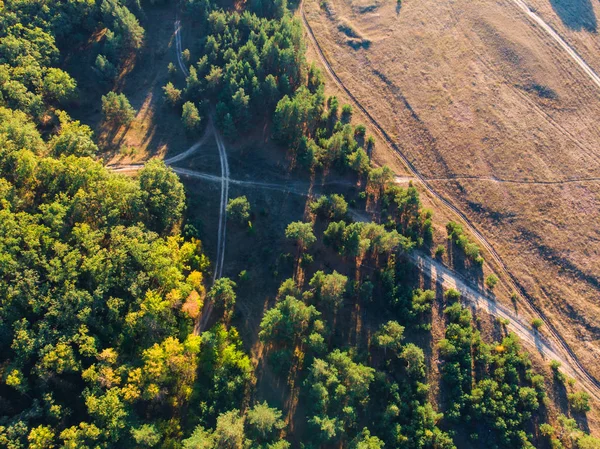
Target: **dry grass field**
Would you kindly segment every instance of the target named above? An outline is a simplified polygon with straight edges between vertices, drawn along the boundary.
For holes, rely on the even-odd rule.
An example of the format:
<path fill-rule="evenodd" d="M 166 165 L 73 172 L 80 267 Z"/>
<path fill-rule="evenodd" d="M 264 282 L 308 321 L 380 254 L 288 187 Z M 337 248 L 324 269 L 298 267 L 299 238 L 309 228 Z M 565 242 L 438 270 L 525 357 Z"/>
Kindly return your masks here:
<path fill-rule="evenodd" d="M 401 5 L 390 0 L 307 0 L 303 9 L 326 56 L 341 80 L 398 144 L 419 172 L 429 179 L 432 186 L 465 212 L 499 253 L 512 273 L 537 301 L 591 372 L 600 377 L 600 265 L 600 222 L 600 88 L 542 28 L 532 22 L 513 0 L 403 0 Z M 596 32 L 600 4 L 586 0 L 527 0 L 527 5 L 545 21 L 596 71 L 600 70 L 600 44 Z M 381 144 L 374 155 L 379 162 L 389 162 L 395 157 Z"/>

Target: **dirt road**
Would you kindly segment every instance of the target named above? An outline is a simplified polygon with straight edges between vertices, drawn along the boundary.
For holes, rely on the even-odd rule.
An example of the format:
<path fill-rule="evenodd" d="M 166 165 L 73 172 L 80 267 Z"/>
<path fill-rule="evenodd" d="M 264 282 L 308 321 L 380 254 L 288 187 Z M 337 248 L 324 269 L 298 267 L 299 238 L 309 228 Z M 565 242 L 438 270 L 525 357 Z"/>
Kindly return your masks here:
<path fill-rule="evenodd" d="M 185 77 L 189 76 L 189 72 L 186 67 L 182 59 L 182 55 L 183 51 L 180 32 L 181 27 L 180 20 L 176 18 L 174 26 L 175 30 L 174 32 L 175 36 L 176 50 L 176 55 L 179 67 L 180 67 Z"/>
<path fill-rule="evenodd" d="M 545 31 L 568 55 L 588 76 L 596 86 L 600 88 L 600 78 L 594 71 L 577 53 L 568 43 L 545 22 L 522 0 L 512 0 L 512 2 L 520 8 L 527 16 L 531 20 Z"/>
<path fill-rule="evenodd" d="M 212 116 L 209 125 L 213 130 L 219 153 L 221 169 L 221 196 L 220 201 L 219 224 L 217 250 L 217 260 L 216 262 L 213 281 L 222 276 L 225 255 L 226 235 L 226 223 L 227 217 L 226 208 L 228 203 L 230 175 L 226 149 L 221 136 L 214 126 Z"/>

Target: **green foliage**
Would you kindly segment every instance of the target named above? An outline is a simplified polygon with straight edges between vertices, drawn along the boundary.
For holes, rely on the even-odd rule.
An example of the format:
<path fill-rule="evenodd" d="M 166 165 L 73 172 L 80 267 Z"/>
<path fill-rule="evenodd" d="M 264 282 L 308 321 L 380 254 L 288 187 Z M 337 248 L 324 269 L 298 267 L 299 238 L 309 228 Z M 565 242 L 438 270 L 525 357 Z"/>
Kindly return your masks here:
<path fill-rule="evenodd" d="M 364 413 L 369 397 L 369 387 L 374 378 L 375 369 L 353 361 L 349 354 L 336 349 L 324 359 L 315 358 L 309 370 L 308 378 L 305 383 L 310 400 L 312 417 L 308 421 L 315 428 L 317 441 L 330 442 L 335 441 L 357 423 Z"/>
<path fill-rule="evenodd" d="M 340 220 L 346 216 L 348 207 L 343 195 L 335 194 L 327 196 L 322 196 L 317 200 L 310 203 L 310 208 L 312 212 L 327 219 Z"/>
<path fill-rule="evenodd" d="M 247 392 L 253 379 L 253 368 L 251 360 L 243 350 L 241 340 L 235 328 L 226 329 L 224 325 L 218 324 L 209 331 L 202 334 L 202 342 L 199 357 L 199 365 L 198 380 L 193 394 L 189 401 L 190 404 L 203 403 L 202 412 L 202 422 L 214 422 L 217 416 L 240 405 Z"/>
<path fill-rule="evenodd" d="M 23 427 L 23 432 L 8 437 L 13 445 L 82 447 L 91 446 L 116 447 L 131 444 L 147 407 L 161 406 L 166 413 L 175 415 L 188 399 L 195 379 L 199 343 L 190 335 L 191 321 L 183 311 L 181 298 L 202 294 L 200 266 L 202 256 L 199 242 L 187 242 L 169 229 L 156 213 L 170 213 L 170 220 L 180 219 L 181 207 L 169 207 L 165 198 L 176 198 L 175 204 L 183 205 L 183 191 L 178 179 L 159 162 L 151 162 L 137 179 L 114 174 L 89 158 L 77 156 L 95 151 L 89 128 L 72 121 L 63 113 L 58 113 L 62 126 L 46 145 L 23 115 L 0 110 L 5 119 L 0 127 L 0 156 L 1 184 L 4 190 L 0 215 L 1 276 L 5 281 L 0 288 L 3 303 L 0 309 L 0 350 L 5 355 L 7 388 L 14 390 L 8 399 L 15 413 L 5 418 L 6 428 Z M 135 435 L 151 440 L 149 429 Z M 23 149 L 22 144 L 36 151 Z M 159 230 L 162 236 L 149 229 Z"/>
<path fill-rule="evenodd" d="M 161 161 L 157 159 L 153 159 L 145 165 L 139 174 L 139 183 L 142 190 L 140 198 L 147 209 L 150 217 L 148 224 L 149 228 L 159 233 L 163 234 L 171 231 L 180 223 L 185 205 L 185 195 L 183 187 L 177 175 Z"/>
<path fill-rule="evenodd" d="M 172 82 L 168 82 L 163 88 L 165 99 L 169 105 L 173 106 L 177 106 L 180 102 L 182 97 L 182 90 L 175 88 Z M 186 109 L 190 109 L 186 112 L 187 118 L 182 118 L 185 126 L 187 130 L 189 125 L 192 129 L 199 124 L 200 118 L 198 112 L 196 108 L 195 114 L 197 117 L 196 124 L 187 122 L 193 122 L 193 118 L 189 116 L 193 115 L 193 109 L 189 105 Z M 195 106 L 192 104 L 193 108 Z"/>
<path fill-rule="evenodd" d="M 60 125 L 58 133 L 50 139 L 49 146 L 53 155 L 57 157 L 62 155 L 67 156 L 71 155 L 76 156 L 93 156 L 97 153 L 98 149 L 93 140 L 93 133 L 89 126 L 83 125 L 78 121 L 73 121 L 65 111 L 57 111 L 57 115 L 59 119 Z"/>
<path fill-rule="evenodd" d="M 398 232 L 410 238 L 414 241 L 420 244 L 423 242 L 431 242 L 433 236 L 432 223 L 432 212 L 426 209 L 422 209 L 418 191 L 411 183 L 407 189 L 396 185 L 389 185 L 385 190 L 383 200 L 383 206 L 385 211 L 392 216 Z"/>
<path fill-rule="evenodd" d="M 184 95 L 186 100 L 199 101 L 209 98 L 215 102 L 217 113 L 217 124 L 226 135 L 234 138 L 241 131 L 247 131 L 254 121 L 272 113 L 277 103 L 286 94 L 291 95 L 306 81 L 305 47 L 302 36 L 301 22 L 286 15 L 278 15 L 273 19 L 262 18 L 250 12 L 239 13 L 213 9 L 211 3 L 200 0 L 188 0 L 188 7 L 198 11 L 205 33 L 199 39 L 202 57 L 191 66 Z M 255 11 L 262 11 L 262 7 L 256 9 L 249 7 Z M 283 1 L 281 7 L 286 9 Z"/>
<path fill-rule="evenodd" d="M 249 432 L 253 439 L 263 442 L 271 439 L 279 431 L 285 427 L 285 423 L 281 418 L 283 413 L 278 409 L 269 407 L 266 401 L 261 404 L 259 402 L 251 409 L 247 413 L 247 423 L 249 428 Z"/>
<path fill-rule="evenodd" d="M 534 318 L 531 322 L 532 327 L 537 330 L 538 330 L 542 327 L 544 323 L 543 322 L 540 318 Z"/>
<path fill-rule="evenodd" d="M 435 252 L 434 254 L 436 258 L 440 258 L 445 254 L 446 250 L 446 249 L 444 245 L 438 245 L 435 250 Z"/>
<path fill-rule="evenodd" d="M 498 283 L 499 281 L 498 277 L 494 274 L 491 274 L 487 276 L 485 280 L 486 287 L 491 290 L 493 290 Z"/>
<path fill-rule="evenodd" d="M 226 210 L 229 217 L 237 222 L 241 224 L 247 224 L 250 217 L 250 204 L 246 196 L 240 196 L 240 197 L 229 199 Z"/>
<path fill-rule="evenodd" d="M 295 341 L 304 341 L 314 331 L 319 332 L 322 328 L 322 323 L 318 320 L 321 315 L 314 306 L 308 306 L 302 301 L 288 295 L 286 298 L 279 302 L 265 313 L 261 322 L 259 336 L 262 341 L 267 342 L 275 342 L 281 344 L 292 346 Z"/>
<path fill-rule="evenodd" d="M 579 413 L 583 413 L 587 412 L 591 410 L 589 403 L 590 395 L 583 391 L 579 391 L 574 393 L 570 393 L 568 396 L 569 405 L 574 411 Z"/>
<path fill-rule="evenodd" d="M 402 342 L 404 338 L 404 330 L 405 328 L 395 321 L 388 321 L 387 323 L 383 324 L 375 335 L 375 342 L 381 347 L 385 350 L 390 349 L 398 355 L 402 347 Z"/>
<path fill-rule="evenodd" d="M 142 447 L 149 447 L 147 448 L 155 447 L 160 441 L 161 437 L 155 426 L 150 424 L 144 424 L 138 428 L 134 428 L 130 431 L 136 443 Z"/>
<path fill-rule="evenodd" d="M 532 448 L 531 444 L 525 430 L 528 423 L 537 413 L 544 395 L 543 382 L 533 372 L 530 361 L 526 354 L 522 351 L 515 335 L 511 333 L 499 343 L 487 345 L 481 341 L 479 334 L 472 326 L 470 313 L 456 302 L 444 310 L 450 321 L 446 331 L 446 338 L 439 342 L 440 354 L 444 361 L 442 375 L 452 397 L 453 405 L 445 414 L 450 420 L 471 426 L 470 430 L 485 437 L 489 444 L 498 447 Z"/>
<path fill-rule="evenodd" d="M 311 223 L 297 222 L 293 222 L 288 225 L 286 229 L 285 234 L 286 238 L 290 239 L 295 240 L 301 249 L 301 250 L 305 250 L 317 241 L 313 231 L 313 226 Z"/>
<path fill-rule="evenodd" d="M 182 113 L 182 122 L 187 132 L 193 133 L 199 130 L 201 119 L 197 106 L 189 101 L 183 104 Z"/>
<path fill-rule="evenodd" d="M 353 441 L 349 444 L 351 449 L 382 449 L 386 444 L 376 436 L 371 436 L 370 431 L 365 427 L 360 434 L 355 437 Z"/>
<path fill-rule="evenodd" d="M 104 17 L 104 20 L 108 27 L 117 33 L 117 38 L 127 50 L 138 50 L 142 47 L 145 31 L 140 25 L 138 20 L 129 10 L 125 5 L 121 5 L 118 0 L 103 0 L 101 7 L 101 11 Z"/>
<path fill-rule="evenodd" d="M 104 79 L 108 81 L 112 80 L 117 74 L 117 70 L 113 63 L 109 61 L 105 55 L 99 54 L 96 59 L 95 64 L 96 69 L 100 72 Z"/>
<path fill-rule="evenodd" d="M 334 310 L 338 309 L 342 304 L 348 281 L 347 277 L 335 271 L 330 274 L 326 274 L 322 271 L 317 271 L 310 280 L 309 285 L 312 287 L 315 299 L 329 309 Z"/>
<path fill-rule="evenodd" d="M 234 289 L 237 287 L 236 283 L 228 278 L 223 277 L 216 280 L 208 294 L 209 299 L 227 315 L 231 314 L 235 305 L 236 299 L 236 294 Z"/>
<path fill-rule="evenodd" d="M 136 112 L 130 104 L 128 98 L 123 94 L 117 94 L 112 91 L 102 97 L 102 111 L 107 122 L 119 125 L 127 125 L 131 123 L 135 117 Z"/>
<path fill-rule="evenodd" d="M 359 257 L 367 255 L 385 254 L 389 255 L 399 249 L 409 251 L 414 245 L 410 239 L 400 234 L 395 230 L 387 231 L 384 226 L 374 223 L 362 223 L 362 222 L 346 224 L 344 221 L 330 223 L 324 234 L 324 243 L 334 248 L 341 254 L 346 256 Z"/>
<path fill-rule="evenodd" d="M 57 68 L 49 68 L 44 77 L 42 88 L 44 95 L 49 101 L 54 101 L 58 103 L 63 103 L 73 98 L 77 87 L 74 79 L 70 77 L 67 73 Z"/>
<path fill-rule="evenodd" d="M 455 222 L 451 221 L 447 223 L 446 227 L 449 239 L 463 251 L 466 257 L 470 259 L 474 264 L 482 265 L 484 261 L 480 253 L 480 248 L 475 243 L 471 242 L 467 236 L 464 233 L 462 226 Z"/>

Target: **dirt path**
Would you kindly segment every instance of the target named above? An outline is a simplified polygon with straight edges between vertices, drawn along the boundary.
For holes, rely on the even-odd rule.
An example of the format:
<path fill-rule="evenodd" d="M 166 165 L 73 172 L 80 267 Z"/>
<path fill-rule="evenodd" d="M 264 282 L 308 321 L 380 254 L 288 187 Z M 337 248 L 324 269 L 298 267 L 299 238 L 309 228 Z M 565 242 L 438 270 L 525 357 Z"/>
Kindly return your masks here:
<path fill-rule="evenodd" d="M 185 77 L 189 76 L 189 72 L 183 62 L 182 57 L 183 50 L 182 45 L 180 30 L 181 30 L 181 25 L 180 21 L 177 17 L 174 25 L 175 31 L 176 51 L 176 55 L 179 66 L 181 69 Z"/>
<path fill-rule="evenodd" d="M 226 241 L 226 225 L 227 215 L 226 210 L 229 192 L 229 179 L 230 175 L 226 149 L 221 136 L 214 126 L 213 120 L 211 116 L 210 121 L 210 126 L 213 130 L 217 144 L 221 165 L 221 194 L 219 218 L 219 223 L 217 249 L 217 261 L 215 267 L 213 282 L 222 276 L 224 262 Z"/>
<path fill-rule="evenodd" d="M 197 152 L 206 142 L 206 141 L 213 133 L 213 129 L 209 126 L 200 140 L 189 148 L 189 149 L 178 154 L 170 158 L 165 159 L 164 161 L 166 165 L 172 165 L 185 159 Z"/>
<path fill-rule="evenodd" d="M 571 58 L 589 77 L 596 86 L 600 88 L 600 78 L 594 71 L 577 53 L 559 34 L 536 14 L 531 9 L 523 0 L 512 0 L 512 2 L 520 8 L 527 16 L 531 20 L 545 31 L 558 45 L 564 49 Z"/>
<path fill-rule="evenodd" d="M 577 356 L 544 313 L 535 303 L 534 299 L 520 283 L 516 277 L 509 271 L 506 265 L 493 247 L 465 214 L 431 186 L 426 178 L 419 172 L 380 124 L 365 108 L 339 77 L 329 62 L 318 42 L 304 12 L 304 3 L 302 2 L 299 9 L 309 40 L 314 49 L 326 72 L 341 91 L 345 93 L 372 126 L 375 131 L 400 158 L 413 176 L 435 198 L 460 218 L 479 243 L 486 249 L 498 266 L 500 272 L 504 274 L 510 287 L 544 323 L 545 329 L 564 354 L 563 359 L 567 360 L 571 370 L 578 372 L 578 376 L 588 391 L 592 392 L 595 396 L 600 398 L 600 382 L 591 375 L 580 362 Z"/>

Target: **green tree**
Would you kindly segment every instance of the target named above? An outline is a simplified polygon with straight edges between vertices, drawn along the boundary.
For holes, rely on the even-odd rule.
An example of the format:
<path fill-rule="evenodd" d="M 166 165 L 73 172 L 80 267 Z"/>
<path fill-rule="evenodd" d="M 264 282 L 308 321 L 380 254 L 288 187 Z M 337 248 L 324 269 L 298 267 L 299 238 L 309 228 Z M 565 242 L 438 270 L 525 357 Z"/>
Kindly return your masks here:
<path fill-rule="evenodd" d="M 83 125 L 78 121 L 73 121 L 65 111 L 56 111 L 60 122 L 59 132 L 49 141 L 49 146 L 55 156 L 65 155 L 66 156 L 72 155 L 77 156 L 93 156 L 97 153 L 98 149 L 93 140 L 93 133 L 89 126 Z"/>
<path fill-rule="evenodd" d="M 269 342 L 276 341 L 291 344 L 297 339 L 302 340 L 304 339 L 315 330 L 319 331 L 318 320 L 320 313 L 316 310 L 314 306 L 308 306 L 302 301 L 288 295 L 286 298 L 279 302 L 265 313 L 261 322 L 259 336 L 262 341 Z"/>
<path fill-rule="evenodd" d="M 262 441 L 270 440 L 275 434 L 277 432 L 284 428 L 285 424 L 281 418 L 283 413 L 278 409 L 269 407 L 266 401 L 261 404 L 258 403 L 246 413 L 246 420 L 249 428 L 249 432 L 252 437 Z"/>
<path fill-rule="evenodd" d="M 326 274 L 322 271 L 317 271 L 310 280 L 309 285 L 313 288 L 315 297 L 330 309 L 335 310 L 341 306 L 348 281 L 347 277 L 335 271 L 330 274 Z"/>
<path fill-rule="evenodd" d="M 57 68 L 49 68 L 43 80 L 43 90 L 45 97 L 50 100 L 62 103 L 72 99 L 75 94 L 77 86 L 75 80 L 68 74 L 62 70 Z"/>
<path fill-rule="evenodd" d="M 133 108 L 124 94 L 117 94 L 112 91 L 102 97 L 102 110 L 105 118 L 108 122 L 120 125 L 127 125 L 131 123 L 135 117 L 136 113 L 135 109 Z"/>
<path fill-rule="evenodd" d="M 235 288 L 238 286 L 231 279 L 223 277 L 216 280 L 213 286 L 210 290 L 208 294 L 209 299 L 214 302 L 214 304 L 224 310 L 226 314 L 232 313 L 236 300 Z"/>
<path fill-rule="evenodd" d="M 590 411 L 591 409 L 589 402 L 590 397 L 589 394 L 583 391 L 579 391 L 577 392 L 568 394 L 568 398 L 569 404 L 573 410 L 579 413 L 584 413 Z"/>
<path fill-rule="evenodd" d="M 382 440 L 375 436 L 371 436 L 370 431 L 365 427 L 352 441 L 350 444 L 350 449 L 382 449 L 385 444 Z"/>
<path fill-rule="evenodd" d="M 383 324 L 375 335 L 375 341 L 377 345 L 383 348 L 387 352 L 388 347 L 397 354 L 400 353 L 402 346 L 402 342 L 404 338 L 404 332 L 405 328 L 396 321 L 388 321 L 387 323 Z"/>
<path fill-rule="evenodd" d="M 161 161 L 157 159 L 153 159 L 140 171 L 139 178 L 139 184 L 142 191 L 142 198 L 150 217 L 150 228 L 160 233 L 165 233 L 169 232 L 180 222 L 185 205 L 185 196 L 184 189 L 177 175 Z"/>
<path fill-rule="evenodd" d="M 180 89 L 175 88 L 172 82 L 168 82 L 163 88 L 164 95 L 166 100 L 169 105 L 174 106 L 178 105 L 180 102 L 182 97 L 182 93 Z M 184 125 L 187 129 L 187 125 L 185 125 L 185 118 L 184 120 Z"/>
<path fill-rule="evenodd" d="M 250 217 L 250 204 L 246 196 L 241 196 L 233 199 L 229 199 L 226 210 L 229 217 L 241 224 L 247 224 Z"/>
<path fill-rule="evenodd" d="M 313 232 L 313 225 L 310 223 L 298 222 L 289 223 L 286 229 L 285 234 L 287 238 L 295 240 L 299 246 L 303 251 L 309 247 L 316 242 L 316 238 Z"/>
<path fill-rule="evenodd" d="M 182 121 L 184 126 L 187 131 L 191 133 L 196 132 L 199 128 L 201 122 L 201 118 L 198 110 L 196 106 L 192 102 L 188 101 L 189 102 L 184 103 L 182 110 Z"/>
<path fill-rule="evenodd" d="M 154 447 L 160 442 L 161 436 L 154 425 L 150 424 L 145 424 L 137 428 L 133 428 L 131 431 L 132 436 L 137 444 L 143 447 Z"/>

